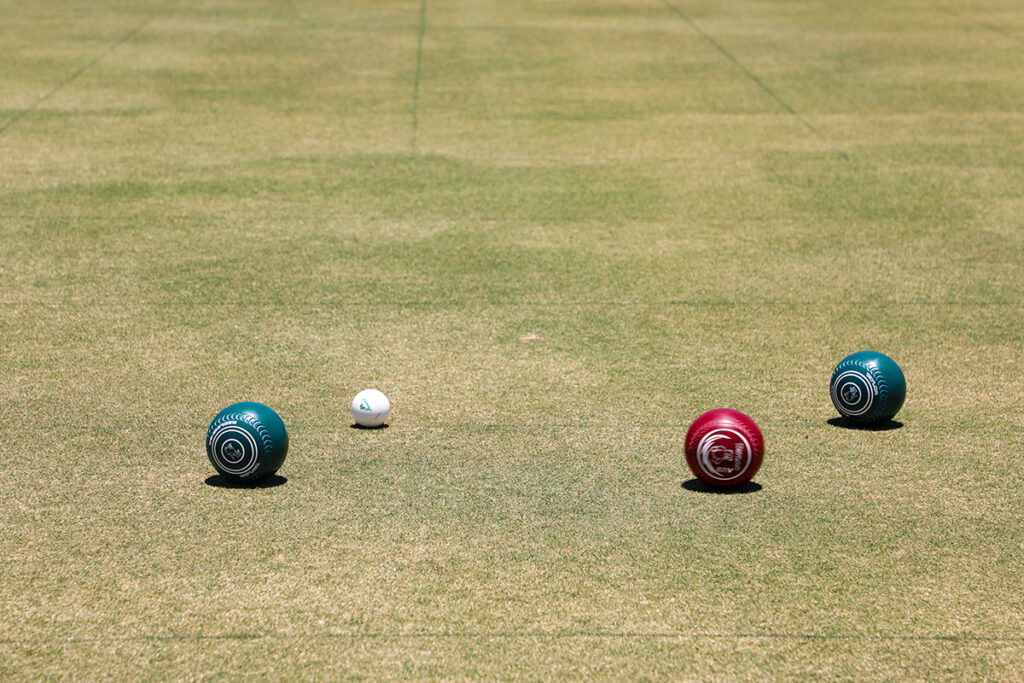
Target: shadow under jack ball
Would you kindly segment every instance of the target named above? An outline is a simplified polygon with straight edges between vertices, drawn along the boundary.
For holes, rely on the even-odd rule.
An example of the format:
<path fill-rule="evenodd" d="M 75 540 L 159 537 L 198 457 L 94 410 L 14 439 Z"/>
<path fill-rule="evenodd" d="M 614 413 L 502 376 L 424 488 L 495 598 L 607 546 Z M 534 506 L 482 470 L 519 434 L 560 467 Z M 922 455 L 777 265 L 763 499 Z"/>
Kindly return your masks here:
<path fill-rule="evenodd" d="M 288 435 L 283 421 L 272 409 L 259 403 L 251 402 L 240 402 L 227 407 L 216 416 L 209 427 L 206 442 L 207 452 L 210 462 L 220 475 L 237 482 L 257 482 L 274 474 L 284 462 L 288 449 Z"/>
<path fill-rule="evenodd" d="M 830 380 L 830 393 L 832 402 L 841 415 L 858 424 L 875 424 L 888 421 L 896 415 L 904 403 L 906 392 L 906 384 L 904 374 L 894 360 L 881 353 L 873 351 L 861 351 L 848 356 L 837 365 Z"/>

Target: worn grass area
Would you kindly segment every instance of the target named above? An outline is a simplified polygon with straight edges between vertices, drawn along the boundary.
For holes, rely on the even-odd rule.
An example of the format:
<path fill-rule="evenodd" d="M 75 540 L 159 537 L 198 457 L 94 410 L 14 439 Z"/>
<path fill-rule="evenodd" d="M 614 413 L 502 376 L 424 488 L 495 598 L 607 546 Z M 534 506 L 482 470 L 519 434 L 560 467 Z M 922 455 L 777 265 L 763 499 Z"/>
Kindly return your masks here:
<path fill-rule="evenodd" d="M 0 0 L 0 448 L 5 496 L 0 506 L 0 677 L 99 677 L 677 677 L 1015 678 L 1024 667 L 1022 432 L 1024 288 L 1024 14 L 1013 2 L 709 2 L 684 0 L 344 2 L 16 2 Z M 256 489 L 212 488 L 202 440 L 210 418 L 235 400 L 261 400 L 281 413 L 292 438 L 282 486 Z M 725 405 L 750 413 L 764 430 L 769 451 L 754 488 L 732 496 L 693 491 L 681 450 L 687 425 L 702 411 Z M 842 356 L 871 347 L 901 363 L 910 389 L 898 430 L 863 432 L 833 426 L 827 379 Z M 385 390 L 395 406 L 389 430 L 351 430 L 348 402 L 367 385 Z"/>

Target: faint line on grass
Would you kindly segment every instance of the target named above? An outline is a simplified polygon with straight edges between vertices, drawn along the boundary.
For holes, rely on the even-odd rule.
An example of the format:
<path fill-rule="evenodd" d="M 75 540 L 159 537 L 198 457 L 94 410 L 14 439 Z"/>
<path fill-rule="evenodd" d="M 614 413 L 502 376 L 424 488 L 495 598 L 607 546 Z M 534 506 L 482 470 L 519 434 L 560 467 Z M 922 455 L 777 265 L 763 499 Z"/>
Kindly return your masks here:
<path fill-rule="evenodd" d="M 612 640 L 781 640 L 887 642 L 1009 643 L 1024 643 L 1024 636 L 997 636 L 937 634 L 843 634 L 787 633 L 688 633 L 666 632 L 545 632 L 482 631 L 477 632 L 440 631 L 405 633 L 352 633 L 334 632 L 295 634 L 275 634 L 255 633 L 121 636 L 16 638 L 0 639 L 0 644 L 19 645 L 134 642 L 141 643 L 217 641 L 222 640 L 280 641 L 337 640 L 367 641 L 372 640 L 467 640 L 471 639 L 546 640 L 595 639 Z"/>
<path fill-rule="evenodd" d="M 991 299 L 976 301 L 914 299 L 898 301 L 860 300 L 829 301 L 770 299 L 755 299 L 735 301 L 723 300 L 683 300 L 649 301 L 596 300 L 558 301 L 542 300 L 532 301 L 442 300 L 345 301 L 339 300 L 309 301 L 270 301 L 263 299 L 254 301 L 236 300 L 222 300 L 94 301 L 0 301 L 0 307 L 19 308 L 79 309 L 172 307 L 191 308 L 311 308 L 338 309 L 477 307 L 482 308 L 589 308 L 597 307 L 616 308 L 677 308 L 700 307 L 738 308 L 751 307 L 802 308 L 834 305 L 849 306 L 958 307 L 1022 307 L 1021 301 Z"/>
<path fill-rule="evenodd" d="M 806 119 L 765 83 L 753 72 L 733 55 L 729 50 L 707 33 L 682 9 L 668 0 L 663 0 L 665 6 L 672 12 L 682 19 L 708 43 L 714 47 L 728 60 L 738 68 L 761 89 L 773 99 L 787 112 L 801 123 L 817 137 L 824 139 L 820 132 Z"/>
<path fill-rule="evenodd" d="M 33 111 L 41 104 L 63 88 L 71 83 L 107 56 L 117 48 L 129 40 L 157 17 L 164 10 L 159 10 L 153 13 L 137 26 L 110 45 L 99 55 L 73 73 L 66 79 L 54 87 L 28 107 L 0 126 L 0 135 L 17 122 Z"/>
<path fill-rule="evenodd" d="M 1014 34 L 987 23 L 976 20 L 972 18 L 943 5 L 935 5 L 934 7 L 962 21 L 1004 37 L 1020 44 L 1024 44 L 1024 39 Z"/>
<path fill-rule="evenodd" d="M 412 115 L 412 134 L 411 147 L 413 155 L 417 154 L 418 115 L 423 48 L 423 44 L 426 24 L 426 0 L 421 0 L 417 41 L 417 46 L 413 92 Z"/>
<path fill-rule="evenodd" d="M 484 434 L 507 433 L 512 434 L 575 430 L 686 430 L 691 423 L 678 421 L 642 421 L 622 419 L 602 419 L 553 422 L 526 422 L 516 421 L 494 422 L 404 422 L 399 424 L 407 431 L 426 432 L 445 432 L 456 431 Z M 44 423 L 17 423 L 19 430 L 72 430 L 79 433 L 98 434 L 132 434 L 140 432 L 151 433 L 155 430 L 166 429 L 168 423 L 137 420 L 117 425 L 48 420 Z M 796 425 L 830 430 L 824 418 L 837 419 L 839 414 L 817 413 L 809 417 L 765 416 L 758 419 L 760 426 L 780 427 Z M 299 431 L 346 432 L 351 428 L 347 420 L 334 422 L 288 422 L 288 428 Z M 963 429 L 957 425 L 949 426 L 915 421 L 915 428 L 934 434 L 961 434 Z M 206 432 L 209 423 L 178 423 L 173 427 L 184 432 Z M 1009 420 L 983 422 L 980 427 L 1012 429 L 1016 426 Z M 15 427 L 15 419 L 8 417 L 8 426 Z"/>

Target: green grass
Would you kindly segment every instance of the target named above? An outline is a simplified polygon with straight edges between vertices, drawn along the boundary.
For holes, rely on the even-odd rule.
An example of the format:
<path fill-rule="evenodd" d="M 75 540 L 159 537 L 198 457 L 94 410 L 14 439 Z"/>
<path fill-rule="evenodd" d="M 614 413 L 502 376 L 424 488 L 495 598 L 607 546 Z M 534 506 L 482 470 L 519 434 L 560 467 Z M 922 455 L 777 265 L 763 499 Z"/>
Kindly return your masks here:
<path fill-rule="evenodd" d="M 1024 665 L 1022 430 L 1024 319 L 1024 14 L 1012 2 L 690 2 L 685 0 L 341 2 L 0 2 L 0 448 L 5 494 L 0 510 L 0 677 L 123 678 L 287 677 L 1016 678 Z M 283 485 L 259 489 L 211 488 L 202 437 L 216 412 L 236 400 L 261 400 L 281 413 L 292 439 Z M 682 443 L 690 420 L 711 407 L 737 407 L 759 421 L 768 445 L 756 491 L 723 496 L 690 490 Z M 895 431 L 861 432 L 832 426 L 827 378 L 842 356 L 868 347 L 892 355 L 907 374 L 908 398 Z M 385 390 L 395 406 L 389 430 L 351 430 L 350 397 L 369 385 Z"/>

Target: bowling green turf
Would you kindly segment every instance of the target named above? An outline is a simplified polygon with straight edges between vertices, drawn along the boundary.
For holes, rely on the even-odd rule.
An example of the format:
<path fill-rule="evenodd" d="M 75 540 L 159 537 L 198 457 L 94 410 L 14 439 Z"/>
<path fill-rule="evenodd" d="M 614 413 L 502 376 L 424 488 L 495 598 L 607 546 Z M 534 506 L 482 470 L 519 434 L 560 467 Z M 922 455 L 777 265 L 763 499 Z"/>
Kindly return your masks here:
<path fill-rule="evenodd" d="M 400 0 L 0 1 L 0 567 L 0 678 L 717 678 L 1013 679 L 1024 669 L 1024 417 L 1024 9 L 1012 0 L 737 0 Z M 292 449 L 273 487 L 218 488 L 203 448 L 207 424 L 224 406 L 243 399 L 272 405 L 288 425 Z M 716 406 L 744 410 L 762 426 L 768 452 L 753 485 L 729 496 L 694 486 L 683 457 L 684 432 L 697 415 Z M 883 351 L 903 366 L 909 390 L 905 407 L 886 430 L 858 431 L 836 422 L 826 383 L 836 362 L 862 348 Z M 389 429 L 351 429 L 350 398 L 370 385 L 388 393 L 394 406 Z"/>

